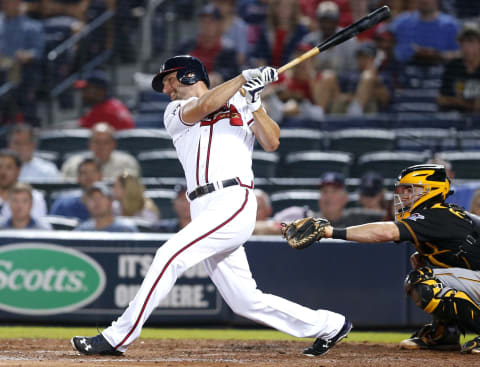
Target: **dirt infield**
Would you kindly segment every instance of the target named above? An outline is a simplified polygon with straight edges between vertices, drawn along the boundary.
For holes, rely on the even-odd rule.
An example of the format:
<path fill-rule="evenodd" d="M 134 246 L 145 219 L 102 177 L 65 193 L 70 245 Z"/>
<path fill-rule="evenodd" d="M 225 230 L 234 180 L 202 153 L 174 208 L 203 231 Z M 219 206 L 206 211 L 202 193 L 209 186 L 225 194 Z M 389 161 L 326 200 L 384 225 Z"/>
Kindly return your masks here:
<path fill-rule="evenodd" d="M 135 366 L 204 367 L 232 367 L 236 366 L 269 367 L 300 367 L 304 366 L 327 367 L 338 367 L 342 366 L 357 367 L 373 366 L 404 367 L 440 366 L 449 367 L 480 366 L 480 356 L 462 355 L 456 352 L 406 351 L 400 350 L 393 344 L 353 343 L 344 341 L 322 357 L 312 358 L 304 356 L 299 352 L 310 343 L 301 341 L 252 341 L 184 340 L 156 340 L 148 339 L 137 341 L 124 357 L 96 357 L 82 356 L 73 351 L 68 340 L 46 339 L 0 339 L 0 366 L 16 367 L 23 366 L 81 367 L 94 366 L 121 366 L 131 367 Z"/>

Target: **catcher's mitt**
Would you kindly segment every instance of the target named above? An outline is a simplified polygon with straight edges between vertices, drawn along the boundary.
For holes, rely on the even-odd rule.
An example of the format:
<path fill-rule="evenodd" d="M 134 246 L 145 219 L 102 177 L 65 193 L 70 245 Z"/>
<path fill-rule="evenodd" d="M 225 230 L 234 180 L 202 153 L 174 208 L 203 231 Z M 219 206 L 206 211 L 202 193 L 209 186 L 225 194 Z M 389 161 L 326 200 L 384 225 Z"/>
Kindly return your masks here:
<path fill-rule="evenodd" d="M 287 224 L 288 223 L 282 223 L 282 234 L 292 248 L 299 249 L 304 249 L 325 236 L 325 227 L 331 224 L 327 219 L 308 217 L 307 218 L 299 219 Z"/>

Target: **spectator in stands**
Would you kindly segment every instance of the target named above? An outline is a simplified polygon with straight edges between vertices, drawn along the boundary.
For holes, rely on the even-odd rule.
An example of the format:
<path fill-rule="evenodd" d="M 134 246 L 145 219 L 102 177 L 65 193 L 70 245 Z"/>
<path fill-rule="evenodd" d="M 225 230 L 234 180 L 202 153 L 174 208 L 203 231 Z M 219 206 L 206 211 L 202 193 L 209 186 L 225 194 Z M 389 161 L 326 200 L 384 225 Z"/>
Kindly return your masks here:
<path fill-rule="evenodd" d="M 461 57 L 450 62 L 445 68 L 442 79 L 442 84 L 437 101 L 442 110 L 456 110 L 462 112 L 480 112 L 480 29 L 476 23 L 467 23 L 459 34 L 458 39 L 461 51 Z"/>
<path fill-rule="evenodd" d="M 387 200 L 383 182 L 383 178 L 380 174 L 371 171 L 364 174 L 360 180 L 359 191 L 359 203 L 362 208 L 373 211 L 377 211 L 379 215 L 383 215 L 383 220 L 393 220 L 393 211 L 391 210 L 392 204 Z"/>
<path fill-rule="evenodd" d="M 153 223 L 159 220 L 160 216 L 160 211 L 152 200 L 144 195 L 145 187 L 137 176 L 133 175 L 127 172 L 117 176 L 117 177 L 114 183 L 113 192 L 114 199 L 113 206 L 113 215 L 140 218 Z"/>
<path fill-rule="evenodd" d="M 417 10 L 413 12 L 405 12 L 399 15 L 391 24 L 391 30 L 396 39 L 395 56 L 397 60 L 403 63 L 412 62 L 418 64 L 429 65 L 440 64 L 457 56 L 458 46 L 456 39 L 458 31 L 458 21 L 453 17 L 439 11 L 439 7 L 438 0 L 417 0 Z"/>
<path fill-rule="evenodd" d="M 281 235 L 281 223 L 272 218 L 273 210 L 268 194 L 264 191 L 260 189 L 255 189 L 254 192 L 256 197 L 257 203 L 257 212 L 256 223 L 255 228 L 253 233 L 257 235 Z"/>
<path fill-rule="evenodd" d="M 89 219 L 90 215 L 86 206 L 87 190 L 97 182 L 102 181 L 102 174 L 100 164 L 92 158 L 86 158 L 78 165 L 77 172 L 77 181 L 81 190 L 63 194 L 54 201 L 50 213 L 51 215 L 55 215 L 74 218 L 77 218 L 82 221 Z"/>
<path fill-rule="evenodd" d="M 236 51 L 238 65 L 245 65 L 248 50 L 247 33 L 247 25 L 243 19 L 236 15 L 236 0 L 213 0 L 213 2 L 220 12 L 222 16 L 222 27 L 223 33 L 222 38 L 226 40 L 227 43 L 233 44 Z"/>
<path fill-rule="evenodd" d="M 75 87 L 82 90 L 82 97 L 83 103 L 91 108 L 79 121 L 80 126 L 86 128 L 92 128 L 96 123 L 103 122 L 107 123 L 117 130 L 136 128 L 132 116 L 128 108 L 119 100 L 110 95 L 110 81 L 108 75 L 103 70 L 95 70 L 84 80 L 80 80 L 76 82 Z"/>
<path fill-rule="evenodd" d="M 246 22 L 247 26 L 247 36 L 248 48 L 249 52 L 253 47 L 254 48 L 260 36 L 262 26 L 266 21 L 268 9 L 268 4 L 270 0 L 238 0 L 237 6 L 238 10 L 237 12 L 240 17 Z"/>
<path fill-rule="evenodd" d="M 279 67 L 287 63 L 292 57 L 299 44 L 308 31 L 307 27 L 301 23 L 301 14 L 299 5 L 297 0 L 280 0 L 273 2 L 269 2 L 267 23 L 261 30 L 259 38 L 251 55 L 252 62 L 257 65 L 268 65 L 274 67 Z"/>
<path fill-rule="evenodd" d="M 339 23 L 340 14 L 338 5 L 332 1 L 324 1 L 319 3 L 316 12 L 317 29 L 309 33 L 303 38 L 302 43 L 306 43 L 313 47 L 317 45 L 340 30 Z M 347 70 L 351 70 L 355 69 L 355 65 L 352 61 L 354 58 L 357 45 L 356 38 L 350 40 L 324 51 L 313 58 L 315 61 L 315 65 L 318 71 L 333 70 L 338 73 Z"/>
<path fill-rule="evenodd" d="M 373 37 L 377 51 L 375 63 L 378 67 L 379 73 L 392 94 L 394 89 L 398 86 L 398 76 L 402 66 L 394 57 L 395 39 L 393 33 L 388 30 L 388 24 L 382 24 L 377 28 Z"/>
<path fill-rule="evenodd" d="M 126 171 L 140 177 L 140 168 L 138 163 L 134 157 L 127 153 L 114 150 L 116 146 L 115 130 L 107 123 L 97 123 L 92 129 L 92 134 L 89 141 L 89 152 L 85 153 L 80 153 L 69 158 L 63 165 L 61 170 L 64 177 L 71 178 L 76 177 L 78 164 L 86 157 L 91 157 L 97 160 L 101 165 L 103 177 L 109 179 L 114 179 L 119 175 Z"/>
<path fill-rule="evenodd" d="M 18 181 L 21 168 L 21 161 L 18 155 L 14 152 L 10 150 L 2 150 L 0 153 L 0 197 L 1 217 L 6 218 L 11 216 L 10 206 L 8 200 L 10 191 Z M 40 218 L 46 215 L 47 211 L 47 206 L 43 194 L 36 190 L 33 190 L 32 194 L 33 200 L 31 215 L 35 218 Z"/>
<path fill-rule="evenodd" d="M 474 193 L 472 198 L 469 211 L 472 213 L 477 215 L 480 216 L 480 189 L 477 189 Z"/>
<path fill-rule="evenodd" d="M 361 208 L 346 208 L 348 201 L 348 194 L 345 187 L 345 180 L 343 175 L 337 172 L 327 172 L 321 176 L 319 205 L 320 211 L 318 216 L 326 218 L 335 226 L 343 227 L 371 222 L 379 221 L 383 219 L 384 213 Z"/>
<path fill-rule="evenodd" d="M 44 32 L 41 23 L 22 14 L 21 7 L 21 0 L 1 1 L 0 26 L 0 73 L 4 76 L 3 81 L 0 75 L 0 86 L 7 80 L 17 85 L 12 94 L 12 99 L 3 98 L 0 108 L 9 111 L 5 117 L 6 122 L 28 121 L 38 123 L 37 108 L 37 94 L 42 80 L 41 65 L 45 44 Z"/>
<path fill-rule="evenodd" d="M 34 130 L 31 125 L 23 123 L 25 124 L 15 124 L 10 130 L 8 134 L 8 148 L 17 153 L 22 162 L 22 165 L 19 178 L 20 181 L 26 181 L 56 178 L 62 177 L 56 165 L 50 161 L 41 158 L 35 155 L 36 144 Z"/>
<path fill-rule="evenodd" d="M 163 219 L 154 224 L 154 232 L 167 233 L 176 233 L 179 231 L 191 222 L 190 207 L 190 203 L 187 198 L 187 189 L 185 185 L 180 184 L 175 186 L 176 196 L 172 203 L 173 208 L 177 216 L 176 218 Z"/>
<path fill-rule="evenodd" d="M 113 202 L 113 194 L 110 188 L 103 183 L 97 182 L 86 191 L 86 205 L 90 214 L 91 218 L 79 224 L 75 229 L 79 231 L 96 231 L 119 232 L 138 232 L 138 230 L 134 223 L 125 218 L 119 218 L 114 215 L 112 206 Z"/>
<path fill-rule="evenodd" d="M 0 224 L 0 229 L 38 229 L 51 230 L 52 228 L 48 222 L 42 220 L 42 218 L 34 218 L 31 213 L 33 202 L 33 189 L 29 184 L 18 182 L 13 185 L 14 186 L 10 189 L 8 201 L 11 211 L 11 217 L 7 218 L 4 218 Z"/>
<path fill-rule="evenodd" d="M 382 75 L 379 75 L 376 59 L 377 51 L 375 45 L 369 42 L 365 42 L 358 45 L 356 52 L 357 71 L 344 72 L 338 76 L 332 74 L 322 78 L 319 87 L 321 94 L 319 97 L 320 104 L 325 112 L 338 113 L 345 113 L 351 116 L 358 116 L 367 113 L 373 113 L 386 108 L 390 100 L 390 91 L 386 84 Z"/>
<path fill-rule="evenodd" d="M 213 4 L 208 4 L 201 9 L 199 16 L 199 23 L 196 37 L 186 41 L 177 50 L 176 54 L 189 54 L 200 59 L 205 66 L 209 74 L 212 85 L 216 85 L 237 75 L 239 71 L 239 67 L 237 63 L 237 56 L 234 45 L 229 38 L 222 37 L 223 33 L 223 22 L 224 18 L 218 8 Z"/>

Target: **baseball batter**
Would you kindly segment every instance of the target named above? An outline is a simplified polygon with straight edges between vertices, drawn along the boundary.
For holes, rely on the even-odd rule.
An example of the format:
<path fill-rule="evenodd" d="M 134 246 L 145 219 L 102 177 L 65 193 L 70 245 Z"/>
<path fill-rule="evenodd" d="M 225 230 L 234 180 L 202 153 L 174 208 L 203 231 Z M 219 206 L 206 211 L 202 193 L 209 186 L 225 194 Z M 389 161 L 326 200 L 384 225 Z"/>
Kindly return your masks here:
<path fill-rule="evenodd" d="M 444 203 L 450 192 L 450 182 L 442 165 L 425 164 L 408 167 L 402 171 L 395 186 L 394 203 L 397 221 L 372 223 L 344 228 L 334 228 L 323 218 L 307 218 L 288 224 L 284 230 L 285 236 L 293 248 L 304 248 L 320 238 L 336 238 L 359 242 L 411 241 L 415 246 L 417 251 L 411 257 L 411 262 L 414 269 L 405 279 L 405 290 L 417 306 L 433 316 L 433 322 L 424 326 L 408 339 L 401 342 L 399 347 L 406 349 L 459 350 L 463 353 L 480 354 L 480 336 L 460 345 L 460 333 L 466 330 L 480 334 L 480 218 L 453 204 Z"/>
<path fill-rule="evenodd" d="M 310 356 L 324 354 L 351 330 L 352 324 L 340 314 L 324 310 L 313 310 L 259 290 L 251 274 L 243 245 L 251 235 L 255 224 L 257 204 L 253 190 L 252 153 L 255 138 L 266 151 L 274 151 L 279 145 L 279 127 L 267 114 L 261 105 L 260 94 L 265 86 L 278 78 L 276 70 L 269 67 L 244 70 L 242 74 L 210 90 L 208 75 L 203 64 L 193 56 L 183 55 L 168 59 L 153 80 L 152 87 L 156 91 L 168 94 L 172 101 L 167 107 L 164 117 L 165 126 L 171 136 L 186 176 L 192 221 L 158 249 L 150 268 L 136 296 L 122 315 L 100 334 L 94 337 L 74 337 L 71 342 L 75 349 L 84 354 L 120 355 L 139 337 L 142 327 L 152 312 L 173 286 L 176 280 L 184 271 L 198 263 L 203 262 L 211 279 L 234 312 L 297 337 L 317 337 L 314 345 L 303 352 Z M 242 86 L 246 94 L 244 98 L 238 91 Z"/>

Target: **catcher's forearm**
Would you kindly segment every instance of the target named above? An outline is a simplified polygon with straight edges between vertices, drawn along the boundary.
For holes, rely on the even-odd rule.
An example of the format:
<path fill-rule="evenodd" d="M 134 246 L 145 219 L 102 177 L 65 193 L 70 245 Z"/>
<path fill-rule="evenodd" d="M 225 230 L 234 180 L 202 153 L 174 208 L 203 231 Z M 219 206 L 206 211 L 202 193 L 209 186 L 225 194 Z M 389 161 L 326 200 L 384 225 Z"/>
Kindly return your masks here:
<path fill-rule="evenodd" d="M 343 238 L 342 233 L 339 229 L 329 226 L 325 227 L 325 238 L 340 238 L 358 242 L 370 242 L 374 243 L 379 242 L 398 241 L 400 238 L 400 233 L 397 225 L 393 222 L 375 222 L 346 228 L 345 238 Z M 341 237 L 334 235 L 339 232 Z"/>

